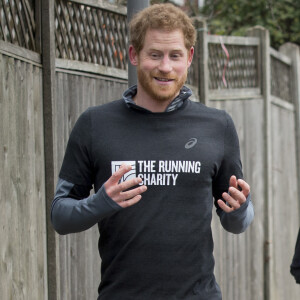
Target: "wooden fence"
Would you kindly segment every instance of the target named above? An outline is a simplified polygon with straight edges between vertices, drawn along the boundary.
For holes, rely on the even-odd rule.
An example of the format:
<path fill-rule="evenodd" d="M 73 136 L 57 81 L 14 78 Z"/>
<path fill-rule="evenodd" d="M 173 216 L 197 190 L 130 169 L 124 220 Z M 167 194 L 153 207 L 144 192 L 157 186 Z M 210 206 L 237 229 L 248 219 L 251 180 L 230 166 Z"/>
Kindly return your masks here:
<path fill-rule="evenodd" d="M 2 299 L 95 299 L 100 278 L 100 263 L 97 246 L 99 233 L 96 226 L 83 233 L 60 236 L 54 232 L 49 222 L 49 212 L 59 170 L 70 131 L 81 112 L 90 106 L 104 103 L 120 98 L 127 85 L 127 40 L 126 10 L 99 0 L 51 0 L 47 1 L 3 0 L 0 4 L 0 115 L 2 121 L 0 131 L 1 175 L 0 252 L 0 291 Z M 300 142 L 300 60 L 299 47 L 291 44 L 283 45 L 278 52 L 270 47 L 268 32 L 260 27 L 249 30 L 247 37 L 208 36 L 204 21 L 194 20 L 199 33 L 195 57 L 188 76 L 188 83 L 195 93 L 194 98 L 210 106 L 227 110 L 234 119 L 240 139 L 242 161 L 246 179 L 251 185 L 255 214 L 255 221 L 243 235 L 232 235 L 222 229 L 215 214 L 212 222 L 215 244 L 216 276 L 221 286 L 224 300 L 265 300 L 298 299 L 300 291 L 289 271 L 300 219 L 300 160 L 299 156 Z"/>
<path fill-rule="evenodd" d="M 0 271 L 1 275 L 0 286 L 1 299 L 47 299 L 47 280 L 46 211 L 45 184 L 43 119 L 42 86 L 42 67 L 39 55 L 29 50 L 25 51 L 10 44 L 0 41 L 0 117 L 1 121 L 0 132 L 1 145 L 0 150 L 1 159 L 0 164 L 1 168 L 0 175 L 1 210 L 0 215 L 0 234 L 1 246 Z"/>

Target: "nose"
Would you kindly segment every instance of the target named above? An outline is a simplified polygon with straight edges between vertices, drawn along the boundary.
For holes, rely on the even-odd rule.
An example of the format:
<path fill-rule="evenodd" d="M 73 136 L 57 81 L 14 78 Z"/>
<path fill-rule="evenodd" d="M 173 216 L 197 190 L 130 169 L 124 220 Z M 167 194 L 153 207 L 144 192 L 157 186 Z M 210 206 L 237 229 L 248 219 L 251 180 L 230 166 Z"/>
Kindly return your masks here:
<path fill-rule="evenodd" d="M 167 73 L 171 72 L 172 68 L 171 62 L 169 57 L 166 55 L 165 55 L 160 62 L 158 69 L 163 73 Z"/>

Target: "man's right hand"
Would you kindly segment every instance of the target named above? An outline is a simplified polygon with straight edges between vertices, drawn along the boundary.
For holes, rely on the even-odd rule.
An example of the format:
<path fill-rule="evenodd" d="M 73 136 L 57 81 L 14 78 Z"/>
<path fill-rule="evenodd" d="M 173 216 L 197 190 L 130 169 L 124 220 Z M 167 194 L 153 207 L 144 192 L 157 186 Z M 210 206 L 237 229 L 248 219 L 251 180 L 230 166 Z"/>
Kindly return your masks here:
<path fill-rule="evenodd" d="M 145 192 L 148 188 L 144 185 L 140 186 L 133 189 L 129 189 L 142 183 L 142 179 L 138 177 L 119 183 L 120 180 L 123 176 L 125 174 L 131 170 L 131 165 L 123 165 L 105 182 L 104 187 L 106 192 L 109 197 L 119 205 L 124 208 L 131 206 L 135 204 L 141 200 L 141 194 Z"/>

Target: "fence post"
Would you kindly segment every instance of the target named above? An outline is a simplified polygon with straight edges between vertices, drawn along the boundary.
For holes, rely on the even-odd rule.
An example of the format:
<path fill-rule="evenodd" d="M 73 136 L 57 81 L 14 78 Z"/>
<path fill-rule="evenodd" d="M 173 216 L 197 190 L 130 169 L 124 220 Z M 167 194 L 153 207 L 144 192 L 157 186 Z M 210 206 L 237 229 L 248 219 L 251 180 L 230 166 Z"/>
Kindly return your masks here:
<path fill-rule="evenodd" d="M 129 23 L 133 15 L 139 11 L 149 6 L 149 0 L 130 0 L 132 1 L 127 1 L 127 22 Z M 137 78 L 136 67 L 131 64 L 129 60 L 128 61 L 128 87 L 137 84 Z"/>
<path fill-rule="evenodd" d="M 51 225 L 50 219 L 51 203 L 53 198 L 54 186 L 54 169 L 53 146 L 53 113 L 52 108 L 54 100 L 55 86 L 55 45 L 54 32 L 55 28 L 54 17 L 54 0 L 49 0 L 47 1 L 42 1 L 41 8 L 42 52 L 43 76 L 43 107 L 44 129 L 45 168 L 46 209 L 47 229 L 47 256 L 48 288 L 48 299 L 53 300 L 57 299 L 57 283 L 56 260 L 56 244 L 55 233 Z"/>
<path fill-rule="evenodd" d="M 300 192 L 300 48 L 298 45 L 291 43 L 286 43 L 280 47 L 279 51 L 284 54 L 290 57 L 292 61 L 292 80 L 291 84 L 293 103 L 295 107 L 295 119 L 296 125 L 295 123 L 296 135 L 296 144 L 297 160 L 298 192 Z M 300 216 L 300 210 L 299 211 L 299 218 Z M 300 202 L 298 207 L 300 208 Z"/>
<path fill-rule="evenodd" d="M 197 40 L 196 47 L 195 51 L 197 52 L 198 64 L 197 62 L 198 72 L 198 93 L 200 102 L 208 106 L 209 81 L 208 58 L 208 53 L 207 32 L 207 28 L 205 20 L 197 18 L 195 20 L 195 27 L 197 31 Z"/>
<path fill-rule="evenodd" d="M 264 102 L 264 175 L 265 187 L 264 214 L 265 218 L 264 227 L 265 236 L 264 249 L 264 299 L 269 300 L 276 299 L 274 296 L 274 271 L 272 252 L 273 248 L 272 239 L 273 235 L 272 218 L 272 168 L 271 170 L 272 165 L 271 132 L 271 60 L 269 51 L 270 43 L 269 31 L 261 26 L 256 26 L 248 30 L 248 36 L 255 36 L 260 38 L 258 68 L 260 65 L 260 74 L 259 78 L 261 91 Z"/>

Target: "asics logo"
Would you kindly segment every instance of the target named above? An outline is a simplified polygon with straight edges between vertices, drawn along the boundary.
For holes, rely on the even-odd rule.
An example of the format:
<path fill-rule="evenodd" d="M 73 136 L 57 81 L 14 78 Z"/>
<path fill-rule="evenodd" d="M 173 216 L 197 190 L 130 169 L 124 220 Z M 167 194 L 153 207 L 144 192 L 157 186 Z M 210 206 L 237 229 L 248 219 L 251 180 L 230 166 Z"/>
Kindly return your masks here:
<path fill-rule="evenodd" d="M 197 139 L 195 138 L 191 138 L 185 145 L 185 149 L 189 149 L 195 146 L 197 142 Z"/>

